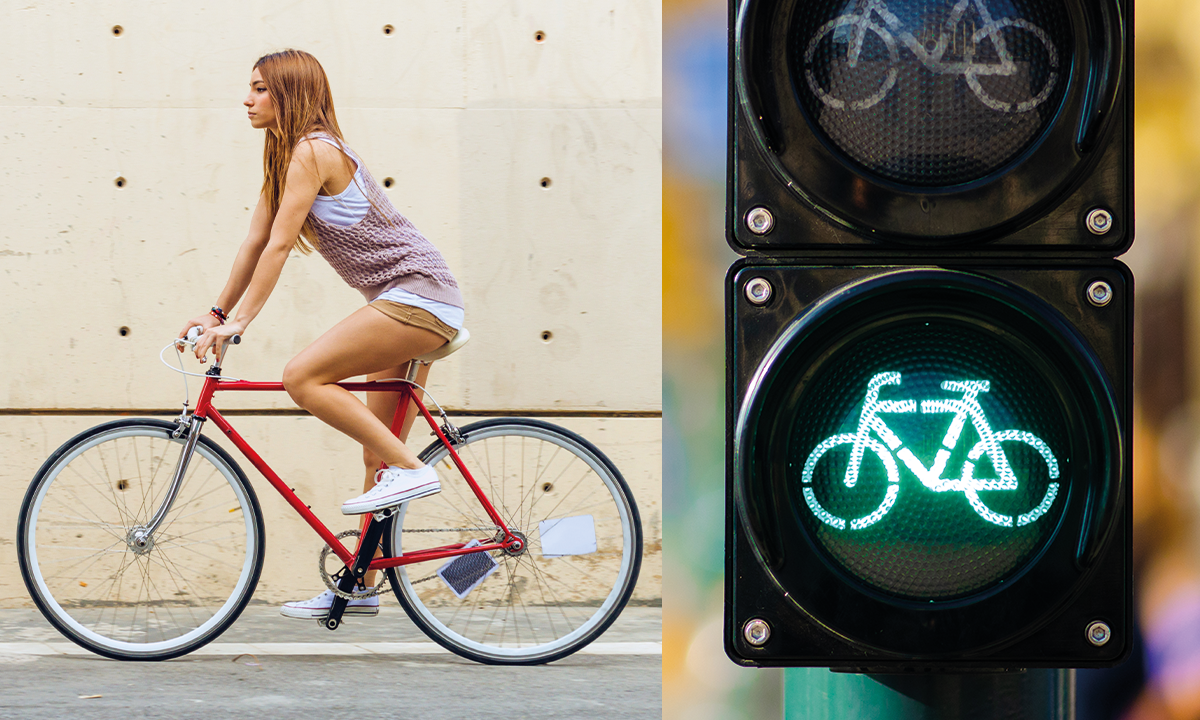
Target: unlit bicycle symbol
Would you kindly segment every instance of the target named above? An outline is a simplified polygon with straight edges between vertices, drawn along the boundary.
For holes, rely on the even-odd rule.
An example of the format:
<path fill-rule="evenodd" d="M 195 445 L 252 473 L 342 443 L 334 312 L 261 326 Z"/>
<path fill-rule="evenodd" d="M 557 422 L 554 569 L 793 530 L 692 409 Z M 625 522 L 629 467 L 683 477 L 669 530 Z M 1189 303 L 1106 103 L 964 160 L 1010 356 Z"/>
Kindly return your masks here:
<path fill-rule="evenodd" d="M 899 495 L 898 459 L 930 490 L 937 492 L 962 492 L 974 511 L 984 520 L 1002 527 L 1020 527 L 1035 522 L 1050 509 L 1058 493 L 1060 483 L 1050 482 L 1040 503 L 1030 511 L 1015 516 L 994 512 L 979 496 L 980 491 L 1012 491 L 1020 488 L 1020 480 L 1014 473 L 1001 443 L 1024 443 L 1038 453 L 1045 463 L 1049 479 L 1058 479 L 1058 462 L 1046 443 L 1031 433 L 1015 430 L 993 431 L 977 397 L 991 389 L 987 380 L 945 381 L 940 388 L 962 396 L 921 401 L 919 411 L 924 414 L 954 414 L 949 427 L 930 466 L 926 467 L 887 425 L 880 415 L 919 412 L 916 400 L 879 400 L 880 391 L 884 386 L 901 384 L 901 374 L 897 372 L 878 373 L 869 381 L 856 432 L 834 435 L 819 443 L 809 456 L 802 471 L 802 491 L 808 507 L 823 523 L 838 529 L 861 530 L 878 522 L 892 509 Z M 864 458 L 868 450 L 876 456 L 885 470 L 887 479 L 885 495 L 874 511 L 857 518 L 847 519 L 834 515 L 820 504 L 812 487 L 814 472 L 827 451 L 841 445 L 851 445 L 851 450 L 843 481 L 845 488 L 853 488 L 858 482 Z M 956 447 L 969 420 L 980 439 L 970 450 L 957 478 L 943 478 L 947 463 Z M 975 475 L 976 465 L 986 454 L 998 478 L 982 478 Z"/>
<path fill-rule="evenodd" d="M 820 27 L 809 42 L 804 57 L 805 76 L 812 91 L 826 106 L 836 109 L 864 110 L 872 107 L 884 99 L 896 84 L 900 59 L 897 39 L 916 57 L 923 67 L 936 74 L 962 76 L 978 99 L 989 108 L 1006 113 L 1027 112 L 1047 100 L 1058 79 L 1058 55 L 1045 30 L 1021 18 L 993 18 L 985 0 L 960 0 L 955 4 L 937 37 L 927 44 L 918 40 L 888 8 L 884 0 L 857 0 L 854 13 L 837 16 Z M 888 50 L 888 69 L 880 87 L 868 97 L 852 100 L 837 97 L 832 88 L 828 90 L 820 86 L 814 73 L 813 60 L 819 44 L 828 34 L 836 45 L 845 45 L 844 56 L 839 51 L 838 58 L 851 73 L 857 69 L 868 33 L 874 33 Z M 981 77 L 1011 77 L 1017 73 L 1018 67 L 1003 32 L 1007 28 L 1017 28 L 1032 34 L 1044 47 L 1047 59 L 1048 73 L 1044 86 L 1037 94 L 1018 102 L 1010 102 L 995 98 L 987 92 L 980 82 Z M 968 11 L 973 6 L 980 21 L 958 49 L 959 60 L 947 60 L 947 52 Z M 976 59 L 985 44 L 990 44 L 998 61 L 984 62 Z"/>

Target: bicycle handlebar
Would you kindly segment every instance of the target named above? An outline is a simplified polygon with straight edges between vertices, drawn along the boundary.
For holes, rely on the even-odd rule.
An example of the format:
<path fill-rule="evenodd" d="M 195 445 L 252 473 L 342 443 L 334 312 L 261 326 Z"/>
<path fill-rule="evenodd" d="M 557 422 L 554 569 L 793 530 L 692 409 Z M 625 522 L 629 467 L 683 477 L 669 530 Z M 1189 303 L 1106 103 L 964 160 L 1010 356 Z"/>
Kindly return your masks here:
<path fill-rule="evenodd" d="M 198 338 L 206 330 L 201 326 L 195 326 L 190 328 L 185 338 L 178 341 L 194 347 L 195 343 Z M 241 340 L 240 334 L 235 334 L 228 340 L 233 344 L 240 344 Z"/>
<path fill-rule="evenodd" d="M 189 376 L 204 378 L 212 376 L 214 370 L 219 374 L 221 361 L 219 360 L 215 363 L 208 373 L 202 374 L 189 372 L 184 370 L 181 356 L 178 369 L 172 365 L 162 356 L 169 348 L 174 348 L 178 357 L 182 346 L 194 349 L 199 338 L 204 333 L 205 328 L 201 326 L 192 326 L 183 338 L 176 338 L 164 346 L 160 352 L 160 361 L 173 371 Z M 240 334 L 231 337 L 223 344 L 220 355 L 224 356 L 224 351 L 228 344 L 240 344 L 241 338 Z M 186 393 L 186 378 L 185 380 L 185 395 Z"/>

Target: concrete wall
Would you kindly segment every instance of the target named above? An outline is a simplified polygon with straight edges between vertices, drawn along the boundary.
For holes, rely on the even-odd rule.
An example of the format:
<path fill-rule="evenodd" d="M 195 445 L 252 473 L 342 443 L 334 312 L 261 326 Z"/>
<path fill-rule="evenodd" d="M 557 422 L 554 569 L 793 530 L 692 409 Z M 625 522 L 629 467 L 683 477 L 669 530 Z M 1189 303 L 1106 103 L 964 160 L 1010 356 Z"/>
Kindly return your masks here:
<path fill-rule="evenodd" d="M 391 178 L 390 198 L 443 252 L 464 290 L 472 343 L 432 370 L 430 389 L 443 406 L 472 413 L 585 412 L 595 416 L 560 420 L 595 442 L 622 467 L 641 508 L 648 545 L 637 599 L 651 603 L 661 597 L 661 396 L 660 392 L 661 8 L 657 1 L 417 0 L 399 3 L 293 2 L 130 3 L 117 1 L 28 2 L 0 4 L 0 318 L 6 333 L 0 351 L 0 607 L 29 603 L 15 566 L 15 524 L 22 493 L 42 459 L 79 429 L 132 410 L 177 408 L 183 397 L 181 378 L 160 365 L 157 355 L 186 319 L 207 309 L 221 288 L 247 227 L 261 180 L 262 132 L 250 128 L 241 105 L 255 58 L 289 46 L 316 54 L 329 74 L 342 130 L 377 179 Z M 225 367 L 242 378 L 277 379 L 289 357 L 363 303 L 319 257 L 294 255 L 270 301 Z M 358 449 L 311 417 L 234 417 L 279 473 L 311 486 L 314 508 L 337 529 L 347 524 L 335 509 L 361 477 Z M 266 511 L 270 552 L 258 598 L 269 602 L 307 596 L 319 588 L 314 563 L 320 544 L 263 482 L 255 482 Z M 243 394 L 222 404 L 243 409 L 293 407 L 284 394 Z"/>

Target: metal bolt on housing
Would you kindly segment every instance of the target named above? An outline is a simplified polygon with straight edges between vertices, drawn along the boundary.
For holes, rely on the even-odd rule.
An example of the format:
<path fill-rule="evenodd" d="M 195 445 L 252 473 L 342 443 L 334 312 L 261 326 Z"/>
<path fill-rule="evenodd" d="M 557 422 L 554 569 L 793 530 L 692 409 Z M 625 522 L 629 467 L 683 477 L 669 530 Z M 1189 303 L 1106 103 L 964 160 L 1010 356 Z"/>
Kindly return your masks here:
<path fill-rule="evenodd" d="M 1089 642 L 1095 646 L 1099 647 L 1105 645 L 1111 638 L 1111 629 L 1107 624 L 1101 621 L 1094 621 L 1087 626 L 1086 631 L 1086 636 Z"/>
<path fill-rule="evenodd" d="M 761 647 L 767 642 L 771 634 L 769 626 L 763 619 L 755 618 L 746 622 L 743 628 L 743 635 L 747 643 L 756 647 Z"/>
<path fill-rule="evenodd" d="M 751 232 L 758 235 L 764 235 L 770 232 L 773 227 L 774 219 L 770 211 L 767 208 L 759 206 L 751 209 L 746 216 L 746 225 Z"/>
<path fill-rule="evenodd" d="M 1096 235 L 1105 235 L 1112 229 L 1113 223 L 1113 217 L 1109 211 L 1102 208 L 1095 208 L 1087 214 L 1085 224 L 1089 231 Z"/>
<path fill-rule="evenodd" d="M 1087 289 L 1087 298 L 1094 306 L 1101 307 L 1105 306 L 1111 302 L 1114 294 L 1111 286 L 1107 283 L 1103 281 L 1095 281 L 1090 284 Z"/>
<path fill-rule="evenodd" d="M 772 287 L 768 281 L 763 278 L 752 278 L 745 286 L 744 290 L 748 301 L 756 305 L 762 305 L 768 302 L 772 294 Z"/>

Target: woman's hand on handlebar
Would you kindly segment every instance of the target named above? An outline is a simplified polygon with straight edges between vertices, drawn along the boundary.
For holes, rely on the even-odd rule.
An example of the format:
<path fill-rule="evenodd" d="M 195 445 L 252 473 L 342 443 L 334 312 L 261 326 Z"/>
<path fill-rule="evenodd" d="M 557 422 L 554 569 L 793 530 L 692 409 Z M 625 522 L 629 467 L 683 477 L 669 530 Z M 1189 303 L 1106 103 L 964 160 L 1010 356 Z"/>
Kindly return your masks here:
<path fill-rule="evenodd" d="M 231 341 L 234 336 L 244 334 L 245 330 L 244 324 L 236 320 L 231 320 L 223 325 L 218 324 L 214 327 L 208 327 L 198 339 L 194 348 L 195 355 L 200 362 L 206 362 L 209 349 L 213 350 L 217 360 L 221 360 L 225 346 Z"/>
<path fill-rule="evenodd" d="M 207 330 L 221 325 L 220 321 L 210 313 L 206 313 L 187 322 L 177 336 L 178 339 L 184 339 L 191 328 L 199 326 Z"/>

